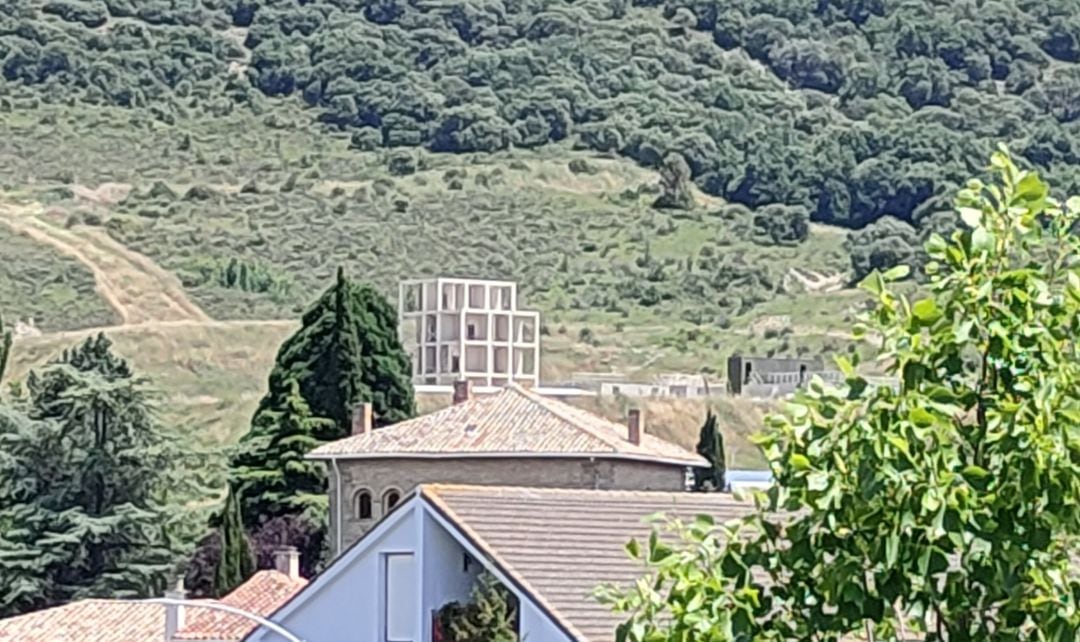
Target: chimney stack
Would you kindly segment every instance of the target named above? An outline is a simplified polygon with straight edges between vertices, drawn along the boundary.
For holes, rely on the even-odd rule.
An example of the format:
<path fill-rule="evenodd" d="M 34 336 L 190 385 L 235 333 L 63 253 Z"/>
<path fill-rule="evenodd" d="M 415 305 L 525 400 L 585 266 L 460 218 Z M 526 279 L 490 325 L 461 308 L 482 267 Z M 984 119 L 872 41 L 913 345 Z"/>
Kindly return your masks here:
<path fill-rule="evenodd" d="M 300 575 L 299 565 L 300 555 L 297 549 L 292 546 L 285 546 L 274 550 L 274 562 L 276 570 L 294 579 L 298 579 Z"/>
<path fill-rule="evenodd" d="M 352 435 L 360 435 L 369 432 L 373 429 L 372 410 L 372 404 L 367 401 L 355 407 L 352 420 Z"/>
<path fill-rule="evenodd" d="M 164 638 L 165 642 L 172 642 L 178 631 L 185 626 L 184 606 L 175 604 L 167 604 L 165 607 L 165 617 Z M 183 578 L 181 577 L 174 588 L 165 592 L 164 597 L 173 600 L 181 600 L 186 599 L 187 593 L 184 587 Z"/>
<path fill-rule="evenodd" d="M 464 379 L 456 380 L 453 385 L 453 404 L 456 405 L 468 401 L 472 399 L 472 385 L 471 381 Z"/>
<path fill-rule="evenodd" d="M 633 408 L 628 411 L 628 440 L 635 445 L 640 445 L 643 426 L 642 427 L 641 409 Z"/>

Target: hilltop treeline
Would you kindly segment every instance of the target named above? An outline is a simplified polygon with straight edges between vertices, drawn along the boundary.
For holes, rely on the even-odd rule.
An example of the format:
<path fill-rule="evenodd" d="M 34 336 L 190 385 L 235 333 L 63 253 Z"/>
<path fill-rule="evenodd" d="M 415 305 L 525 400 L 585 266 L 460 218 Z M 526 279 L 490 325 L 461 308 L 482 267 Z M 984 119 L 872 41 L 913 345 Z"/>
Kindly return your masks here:
<path fill-rule="evenodd" d="M 326 125 L 349 129 L 355 148 L 418 146 L 441 152 L 483 152 L 569 140 L 580 147 L 627 156 L 654 167 L 671 151 L 683 154 L 700 188 L 753 208 L 775 203 L 805 207 L 813 220 L 860 228 L 889 214 L 905 224 L 927 227 L 962 178 L 980 169 L 970 166 L 1000 140 L 1070 190 L 1076 184 L 1080 134 L 1080 13 L 1073 0 L 962 0 L 957 2 L 861 0 L 428 0 L 210 0 L 182 2 L 178 0 L 0 0 L 0 50 L 4 82 L 36 86 L 45 99 L 102 102 L 152 109 L 163 119 L 184 110 L 228 111 L 242 104 L 265 110 L 268 96 L 293 96 L 308 103 Z"/>

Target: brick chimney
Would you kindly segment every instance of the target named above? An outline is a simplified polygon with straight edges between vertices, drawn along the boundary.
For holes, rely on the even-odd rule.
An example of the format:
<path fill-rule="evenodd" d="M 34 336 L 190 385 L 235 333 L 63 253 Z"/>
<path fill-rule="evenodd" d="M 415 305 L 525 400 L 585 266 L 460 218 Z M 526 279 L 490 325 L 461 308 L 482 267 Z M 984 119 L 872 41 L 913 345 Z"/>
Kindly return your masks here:
<path fill-rule="evenodd" d="M 274 558 L 274 563 L 276 570 L 292 578 L 296 579 L 300 577 L 299 565 L 300 559 L 300 555 L 297 549 L 292 546 L 284 546 L 274 550 L 273 554 Z"/>
<path fill-rule="evenodd" d="M 472 399 L 472 383 L 468 380 L 463 379 L 454 381 L 453 388 L 453 404 L 456 405 L 468 401 Z"/>
<path fill-rule="evenodd" d="M 641 414 L 641 409 L 633 408 L 628 411 L 628 417 L 627 421 L 628 427 L 628 441 L 635 445 L 640 445 L 643 426 Z"/>
<path fill-rule="evenodd" d="M 351 435 L 359 435 L 369 432 L 373 429 L 372 408 L 372 404 L 368 402 L 364 402 L 356 407 L 353 413 Z"/>
<path fill-rule="evenodd" d="M 172 642 L 178 631 L 185 626 L 185 621 L 184 606 L 176 604 L 167 604 L 165 607 L 165 615 L 164 638 L 165 642 Z M 187 593 L 184 587 L 183 578 L 179 578 L 174 588 L 165 592 L 164 597 L 168 599 L 177 600 L 182 600 L 186 599 Z"/>

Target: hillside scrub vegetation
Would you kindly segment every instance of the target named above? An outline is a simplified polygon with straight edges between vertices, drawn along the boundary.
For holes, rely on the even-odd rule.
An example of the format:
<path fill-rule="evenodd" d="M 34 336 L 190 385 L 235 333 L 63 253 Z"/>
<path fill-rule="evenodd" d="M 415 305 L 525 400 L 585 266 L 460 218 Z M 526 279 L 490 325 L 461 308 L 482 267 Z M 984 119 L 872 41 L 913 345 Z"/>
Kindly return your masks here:
<path fill-rule="evenodd" d="M 1080 88 L 1080 19 L 1071 0 L 929 2 L 743 0 L 721 3 L 680 0 L 490 1 L 458 0 L 421 4 L 390 0 L 208 0 L 182 4 L 163 0 L 53 0 L 44 3 L 1 0 L 0 10 L 1 85 L 33 87 L 33 100 L 143 107 L 165 123 L 195 112 L 219 117 L 243 106 L 274 120 L 271 96 L 290 96 L 314 108 L 310 117 L 349 134 L 356 147 L 423 147 L 436 152 L 485 153 L 512 148 L 537 148 L 562 141 L 590 150 L 618 154 L 655 168 L 676 152 L 702 190 L 754 208 L 772 203 L 804 207 L 814 221 L 861 227 L 886 215 L 920 226 L 972 169 L 969 159 L 985 156 L 994 140 L 1007 139 L 1022 157 L 1068 187 L 1077 182 L 1077 92 Z"/>

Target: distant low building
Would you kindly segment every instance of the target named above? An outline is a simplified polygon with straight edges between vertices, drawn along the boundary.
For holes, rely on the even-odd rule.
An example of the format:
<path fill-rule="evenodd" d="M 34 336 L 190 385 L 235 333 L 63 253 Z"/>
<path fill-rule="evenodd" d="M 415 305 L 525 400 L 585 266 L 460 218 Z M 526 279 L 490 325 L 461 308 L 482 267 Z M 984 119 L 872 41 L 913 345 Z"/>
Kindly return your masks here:
<path fill-rule="evenodd" d="M 728 358 L 727 371 L 728 378 L 727 385 L 728 392 L 733 395 L 755 398 L 772 398 L 786 396 L 805 386 L 815 376 L 833 382 L 842 381 L 842 375 L 837 371 L 826 369 L 820 357 L 807 359 L 795 358 L 767 358 L 738 355 Z"/>

